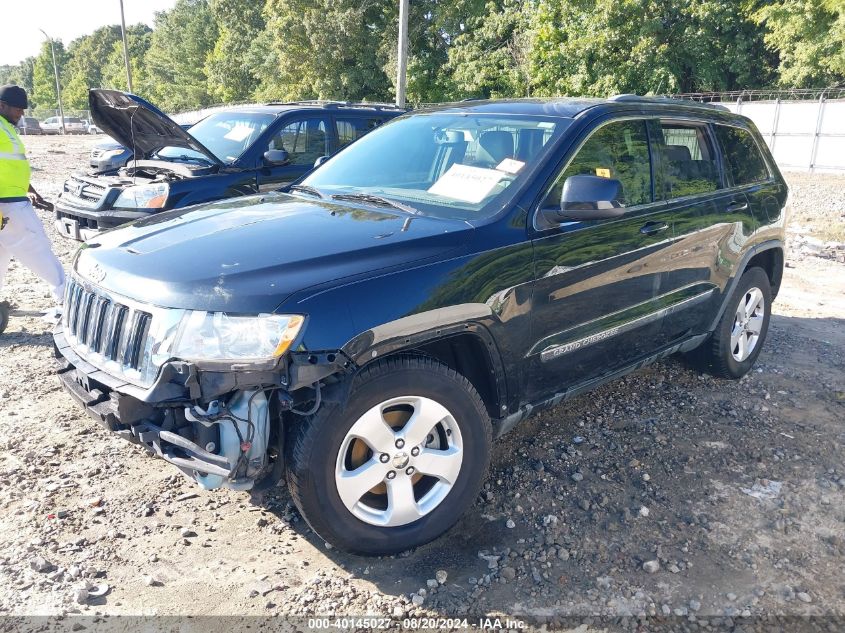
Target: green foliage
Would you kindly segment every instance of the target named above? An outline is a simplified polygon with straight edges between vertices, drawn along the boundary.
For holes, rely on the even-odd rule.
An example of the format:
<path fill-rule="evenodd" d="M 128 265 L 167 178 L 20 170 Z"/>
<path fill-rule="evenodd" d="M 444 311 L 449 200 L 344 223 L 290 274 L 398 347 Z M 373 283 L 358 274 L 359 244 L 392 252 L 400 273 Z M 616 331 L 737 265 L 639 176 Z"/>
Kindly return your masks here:
<path fill-rule="evenodd" d="M 208 91 L 208 78 L 205 71 L 207 59 L 213 48 L 218 36 L 217 26 L 206 0 L 178 0 L 171 10 L 157 13 L 150 47 L 145 57 L 146 72 L 136 91 L 150 99 L 163 109 L 169 111 L 185 110 L 209 105 L 213 102 Z"/>
<path fill-rule="evenodd" d="M 540 0 L 535 18 L 537 38 L 533 54 L 534 77 L 542 94 L 603 95 L 628 92 L 643 93 L 660 93 L 727 90 L 764 85 L 769 81 L 771 72 L 764 50 L 760 28 L 746 15 L 744 0 Z"/>
<path fill-rule="evenodd" d="M 42 45 L 39 54 L 35 58 L 33 64 L 33 83 L 30 95 L 30 107 L 39 107 L 54 108 L 58 107 L 53 61 L 50 43 L 45 41 Z M 54 41 L 53 46 L 60 77 L 60 81 L 67 58 L 64 46 L 61 41 Z"/>
<path fill-rule="evenodd" d="M 392 98 L 391 83 L 384 70 L 387 60 L 381 37 L 386 30 L 395 3 L 390 0 L 371 0 L 363 3 L 353 0 L 267 0 L 265 7 L 266 28 L 257 44 L 267 52 L 256 71 L 261 83 L 256 95 L 264 99 L 300 99 L 307 98 L 384 100 Z"/>
<path fill-rule="evenodd" d="M 98 28 L 93 34 L 83 36 L 73 41 L 68 48 L 68 61 L 63 70 L 63 103 L 66 108 L 75 109 L 86 109 L 88 105 L 88 89 L 102 87 L 102 74 L 104 63 L 115 44 L 121 41 L 120 27 L 115 25 Z"/>
<path fill-rule="evenodd" d="M 206 63 L 206 73 L 208 77 L 208 88 L 213 100 L 221 102 L 243 101 L 249 99 L 258 86 L 258 79 L 253 70 L 256 66 L 254 57 L 260 57 L 260 49 L 254 46 L 254 42 L 264 29 L 263 3 L 252 0 L 211 0 L 210 9 L 218 27 L 219 37 Z"/>
<path fill-rule="evenodd" d="M 643 94 L 760 88 L 779 84 L 785 87 L 821 87 L 845 82 L 845 0 L 412 0 L 410 5 L 407 95 L 409 103 L 434 102 L 471 97 L 511 97 L 555 95 L 606 95 L 627 92 Z M 215 103 L 253 100 L 314 98 L 385 101 L 394 99 L 397 62 L 398 4 L 396 0 L 178 0 L 172 9 L 158 13 L 154 32 L 143 24 L 129 27 L 128 35 L 134 90 L 168 111 L 192 109 Z M 127 88 L 119 28 L 107 25 L 70 43 L 66 54 L 61 42 L 55 43 L 66 108 L 86 108 L 89 87 Z M 0 83 L 13 82 L 26 88 L 34 105 L 50 109 L 57 107 L 50 47 L 44 44 L 39 55 L 14 66 L 0 66 Z"/>
<path fill-rule="evenodd" d="M 773 3 L 766 3 L 754 13 L 754 18 L 766 29 L 765 42 L 779 56 L 778 81 L 784 87 L 827 87 L 845 81 L 845 0 L 781 0 Z"/>
<path fill-rule="evenodd" d="M 153 30 L 144 24 L 137 24 L 127 27 L 127 45 L 133 82 L 133 90 L 137 92 L 146 83 L 144 58 L 151 44 Z M 108 53 L 102 71 L 102 87 L 123 90 L 128 90 L 123 46 L 122 41 L 118 39 Z"/>
<path fill-rule="evenodd" d="M 31 97 L 33 90 L 33 73 L 35 57 L 29 57 L 17 65 L 8 65 L 0 67 L 0 84 L 14 84 L 23 87 Z"/>
<path fill-rule="evenodd" d="M 487 2 L 482 12 L 466 20 L 465 31 L 456 37 L 449 51 L 449 68 L 454 86 L 454 98 L 480 97 L 491 98 L 532 96 L 531 57 L 535 38 L 536 4 L 528 0 L 492 0 Z"/>

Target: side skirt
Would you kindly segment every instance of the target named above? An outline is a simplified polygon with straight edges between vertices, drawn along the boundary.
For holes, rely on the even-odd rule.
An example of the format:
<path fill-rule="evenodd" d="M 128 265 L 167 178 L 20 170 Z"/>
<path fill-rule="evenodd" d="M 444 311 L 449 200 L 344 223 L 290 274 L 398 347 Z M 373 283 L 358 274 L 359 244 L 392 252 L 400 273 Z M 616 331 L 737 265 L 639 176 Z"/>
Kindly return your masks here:
<path fill-rule="evenodd" d="M 551 408 L 582 394 L 660 360 L 675 353 L 689 351 L 697 347 L 705 341 L 711 334 L 705 333 L 693 337 L 664 349 L 635 363 L 611 373 L 574 386 L 547 399 L 537 403 L 525 405 L 518 411 L 497 421 L 494 431 L 496 438 L 502 437 L 522 421 L 544 410 Z"/>

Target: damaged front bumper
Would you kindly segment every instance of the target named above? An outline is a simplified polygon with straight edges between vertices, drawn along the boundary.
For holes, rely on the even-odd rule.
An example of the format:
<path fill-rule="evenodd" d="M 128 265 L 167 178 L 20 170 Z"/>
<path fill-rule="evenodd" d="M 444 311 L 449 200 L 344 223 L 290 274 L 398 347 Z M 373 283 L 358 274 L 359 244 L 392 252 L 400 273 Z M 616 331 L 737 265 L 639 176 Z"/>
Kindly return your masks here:
<path fill-rule="evenodd" d="M 272 482 L 281 476 L 282 444 L 281 415 L 307 399 L 314 386 L 327 376 L 349 370 L 350 361 L 338 353 L 316 354 L 293 354 L 273 371 L 207 371 L 185 361 L 171 361 L 163 365 L 154 383 L 147 389 L 129 383 L 90 364 L 71 347 L 60 326 L 53 332 L 58 376 L 63 387 L 95 421 L 111 432 L 146 449 L 175 466 L 204 488 L 226 487 L 241 490 L 252 488 L 257 481 L 268 477 Z"/>

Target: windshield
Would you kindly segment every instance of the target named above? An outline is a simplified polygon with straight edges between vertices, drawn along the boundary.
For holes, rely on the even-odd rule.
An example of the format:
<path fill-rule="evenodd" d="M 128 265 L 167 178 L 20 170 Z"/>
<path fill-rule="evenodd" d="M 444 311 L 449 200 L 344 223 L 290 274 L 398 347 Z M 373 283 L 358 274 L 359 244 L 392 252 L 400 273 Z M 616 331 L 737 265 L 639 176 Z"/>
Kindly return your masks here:
<path fill-rule="evenodd" d="M 547 152 L 552 143 L 570 123 L 569 119 L 522 116 L 436 113 L 415 115 L 394 121 L 371 132 L 328 161 L 304 180 L 302 184 L 318 189 L 322 194 L 365 204 L 378 204 L 376 197 L 399 203 L 422 214 L 446 218 L 477 219 L 492 215 L 508 195 L 507 189 L 514 190 Z"/>
<path fill-rule="evenodd" d="M 189 128 L 189 134 L 195 138 L 223 163 L 232 163 L 259 137 L 275 118 L 274 114 L 252 113 L 224 112 L 211 115 Z M 190 149 L 169 146 L 156 153 L 159 158 L 190 160 L 197 159 L 207 162 L 208 158 L 201 153 Z"/>

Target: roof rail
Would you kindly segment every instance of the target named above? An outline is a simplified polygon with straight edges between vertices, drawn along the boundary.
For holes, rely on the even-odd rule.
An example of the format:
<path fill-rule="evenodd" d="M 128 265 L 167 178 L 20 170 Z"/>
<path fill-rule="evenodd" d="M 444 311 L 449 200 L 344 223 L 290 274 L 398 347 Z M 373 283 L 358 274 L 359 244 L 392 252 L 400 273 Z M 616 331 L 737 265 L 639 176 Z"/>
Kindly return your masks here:
<path fill-rule="evenodd" d="M 689 105 L 711 109 L 716 109 L 726 111 L 730 110 L 725 106 L 713 103 L 704 103 L 692 99 L 678 98 L 680 95 L 665 95 L 643 96 L 632 94 L 617 94 L 606 99 L 612 102 L 637 102 L 652 103 L 683 102 L 683 105 Z"/>
<path fill-rule="evenodd" d="M 313 105 L 326 108 L 361 107 L 371 108 L 379 110 L 387 109 L 404 110 L 408 108 L 402 108 L 394 104 L 373 102 L 358 102 L 330 100 L 299 100 L 295 101 L 273 101 L 263 104 L 268 106 L 285 105 Z"/>

